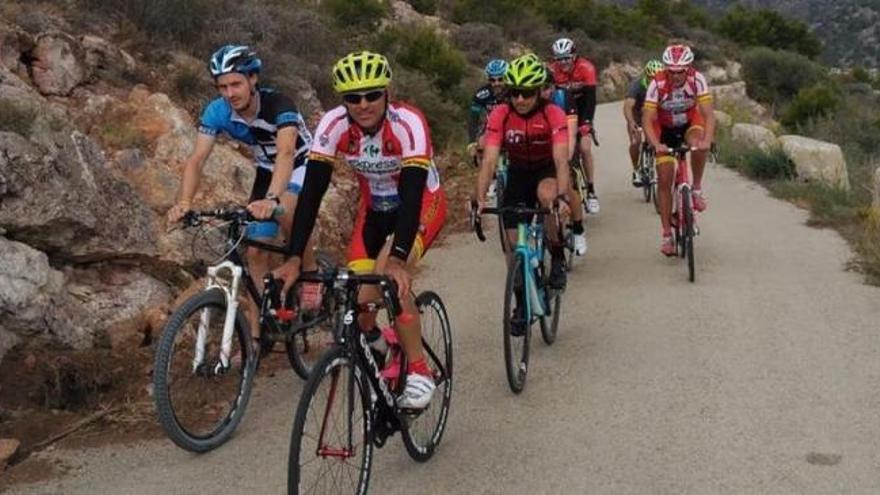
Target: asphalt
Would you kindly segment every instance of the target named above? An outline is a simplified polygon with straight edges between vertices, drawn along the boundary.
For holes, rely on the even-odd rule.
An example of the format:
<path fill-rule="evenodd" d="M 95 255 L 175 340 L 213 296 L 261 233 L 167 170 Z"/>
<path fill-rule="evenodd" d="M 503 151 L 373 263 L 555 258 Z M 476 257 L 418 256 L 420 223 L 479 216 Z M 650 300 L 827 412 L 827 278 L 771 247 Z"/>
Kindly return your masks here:
<path fill-rule="evenodd" d="M 718 165 L 709 167 L 705 184 L 710 209 L 699 218 L 701 233 L 696 243 L 697 283 L 687 282 L 685 264 L 659 255 L 659 221 L 629 182 L 629 166 L 620 104 L 600 105 L 596 119 L 602 145 L 596 152 L 601 213 L 588 219 L 590 250 L 571 273 L 557 342 L 550 348 L 535 338 L 527 389 L 517 397 L 509 391 L 504 374 L 500 317 L 505 269 L 495 243 L 479 244 L 471 234 L 452 235 L 428 254 L 417 287 L 434 289 L 445 299 L 453 325 L 456 380 L 447 432 L 435 457 L 423 465 L 412 462 L 396 438 L 376 454 L 371 486 L 372 493 L 553 494 L 880 493 L 880 336 L 880 291 L 844 268 L 854 254 L 836 232 L 807 227 L 807 212 L 770 197 L 763 188 Z M 186 453 L 165 440 L 87 450 L 56 450 L 39 456 L 70 467 L 64 477 L 10 491 L 25 494 L 283 493 L 286 486 L 286 461 L 295 405 L 303 385 L 291 372 L 261 379 L 236 437 L 218 450 L 201 456 Z"/>

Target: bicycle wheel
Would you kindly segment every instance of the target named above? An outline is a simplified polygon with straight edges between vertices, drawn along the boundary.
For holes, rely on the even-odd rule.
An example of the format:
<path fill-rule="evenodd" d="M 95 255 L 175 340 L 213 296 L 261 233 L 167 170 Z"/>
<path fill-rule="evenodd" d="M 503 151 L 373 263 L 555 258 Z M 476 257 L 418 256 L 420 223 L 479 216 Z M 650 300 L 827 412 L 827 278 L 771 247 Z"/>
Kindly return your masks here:
<path fill-rule="evenodd" d="M 506 187 L 506 169 L 496 171 L 496 206 L 500 208 L 504 203 L 504 191 Z M 507 238 L 503 220 L 503 216 L 498 216 L 497 221 L 500 244 L 503 252 L 506 252 L 509 242 Z"/>
<path fill-rule="evenodd" d="M 333 344 L 332 325 L 329 320 L 325 320 L 300 329 L 285 343 L 288 360 L 296 374 L 303 379 L 308 379 L 314 366 L 328 347 Z"/>
<path fill-rule="evenodd" d="M 169 319 L 157 348 L 153 374 L 154 398 L 160 424 L 171 440 L 181 448 L 194 452 L 204 452 L 214 449 L 229 439 L 244 414 L 250 395 L 257 363 L 256 350 L 252 348 L 250 333 L 244 314 L 238 312 L 235 317 L 229 366 L 223 367 L 219 359 L 224 323 L 228 309 L 224 292 L 217 287 L 196 294 L 184 302 Z M 197 351 L 197 342 L 204 340 L 203 352 Z M 194 367 L 196 360 L 202 363 Z"/>
<path fill-rule="evenodd" d="M 288 465 L 288 494 L 342 494 L 347 493 L 362 494 L 367 492 L 371 467 L 373 445 L 370 432 L 370 387 L 361 371 L 342 347 L 335 347 L 325 353 L 315 366 L 314 371 L 307 381 L 298 405 L 291 436 Z"/>
<path fill-rule="evenodd" d="M 541 322 L 541 328 L 542 338 L 547 345 L 552 345 L 555 341 L 557 336 L 561 305 L 562 291 L 552 289 L 545 286 L 546 305 L 551 311 L 549 326 L 547 323 L 547 317 L 542 317 Z"/>
<path fill-rule="evenodd" d="M 689 278 L 690 282 L 695 282 L 695 267 L 694 244 L 694 216 L 691 201 L 691 196 L 689 190 L 683 194 L 682 206 L 684 215 L 684 224 L 682 229 L 683 235 L 683 247 L 684 255 L 687 259 Z"/>
<path fill-rule="evenodd" d="M 526 297 L 524 274 L 524 260 L 522 255 L 517 254 L 508 272 L 506 284 L 503 323 L 503 336 L 506 371 L 508 382 L 512 391 L 517 394 L 522 391 L 525 384 L 528 368 L 530 336 L 530 324 L 525 313 Z M 520 321 L 519 325 L 525 326 L 523 336 L 513 335 L 516 333 L 514 320 Z M 517 303 L 517 293 L 520 294 L 520 304 Z"/>
<path fill-rule="evenodd" d="M 442 300 L 435 292 L 427 291 L 418 295 L 415 301 L 420 314 L 422 341 L 428 363 L 433 372 L 436 388 L 431 402 L 426 408 L 410 419 L 402 430 L 402 439 L 408 453 L 415 461 L 424 462 L 431 458 L 443 435 L 448 417 L 453 385 L 453 355 L 451 326 Z"/>

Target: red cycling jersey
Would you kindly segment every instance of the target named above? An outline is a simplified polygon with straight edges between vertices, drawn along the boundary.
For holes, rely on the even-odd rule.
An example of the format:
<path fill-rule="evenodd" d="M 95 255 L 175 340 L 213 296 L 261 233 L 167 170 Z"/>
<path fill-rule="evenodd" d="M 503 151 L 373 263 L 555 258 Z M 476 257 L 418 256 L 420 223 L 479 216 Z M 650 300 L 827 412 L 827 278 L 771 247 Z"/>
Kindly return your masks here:
<path fill-rule="evenodd" d="M 488 117 L 485 141 L 487 146 L 501 146 L 508 154 L 508 159 L 511 167 L 536 168 L 553 163 L 553 144 L 568 143 L 566 116 L 562 109 L 550 102 L 541 102 L 536 110 L 525 116 L 518 114 L 509 103 L 496 106 Z"/>
<path fill-rule="evenodd" d="M 662 71 L 656 75 L 649 85 L 645 99 L 644 108 L 656 110 L 658 115 L 657 120 L 661 126 L 670 128 L 694 125 L 694 121 L 702 118 L 697 109 L 699 104 L 712 101 L 712 96 L 705 78 L 700 72 L 690 67 L 685 82 L 680 86 L 673 86 L 666 71 Z"/>
<path fill-rule="evenodd" d="M 561 61 L 552 61 L 549 66 L 553 79 L 554 84 L 558 87 L 567 89 L 575 93 L 584 87 L 597 85 L 597 77 L 594 65 L 589 61 L 582 57 L 577 57 L 574 62 L 570 70 L 565 70 Z"/>

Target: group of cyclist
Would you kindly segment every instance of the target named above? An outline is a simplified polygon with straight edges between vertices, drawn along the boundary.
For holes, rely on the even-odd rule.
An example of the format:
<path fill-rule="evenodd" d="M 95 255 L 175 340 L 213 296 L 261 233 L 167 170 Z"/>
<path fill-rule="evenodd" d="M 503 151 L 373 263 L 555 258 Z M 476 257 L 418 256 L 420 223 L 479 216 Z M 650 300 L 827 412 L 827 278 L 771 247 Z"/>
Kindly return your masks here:
<path fill-rule="evenodd" d="M 393 100 L 392 70 L 385 56 L 367 51 L 353 52 L 338 60 L 332 70 L 333 87 L 342 103 L 324 114 L 313 135 L 291 98 L 259 84 L 262 63 L 251 47 L 228 44 L 212 54 L 208 69 L 220 94 L 203 109 L 193 151 L 184 164 L 178 203 L 168 211 L 168 221 L 179 222 L 192 207 L 203 168 L 220 133 L 249 145 L 257 170 L 247 209 L 260 222 L 249 226 L 246 237 L 257 240 L 276 239 L 286 239 L 289 258 L 272 272 L 288 291 L 303 270 L 315 269 L 310 238 L 335 167 L 346 164 L 355 170 L 360 188 L 360 198 L 348 252 L 348 265 L 353 271 L 383 273 L 396 282 L 404 312 L 417 313 L 410 291 L 414 267 L 436 238 L 446 219 L 447 203 L 433 155 L 429 126 L 420 109 Z M 572 187 L 568 163 L 579 153 L 586 170 L 587 190 L 586 206 L 590 213 L 598 213 L 590 135 L 596 107 L 596 70 L 592 63 L 577 55 L 573 41 L 564 37 L 552 44 L 552 61 L 547 64 L 531 52 L 510 62 L 494 59 L 486 65 L 487 85 L 478 90 L 472 103 L 469 133 L 480 168 L 475 193 L 479 207 L 484 207 L 498 158 L 505 152 L 509 166 L 503 205 L 535 204 L 558 209 L 560 215 L 547 217 L 551 261 L 550 284 L 556 288 L 566 287 L 563 241 L 558 234 L 557 218 L 570 217 L 575 253 L 582 256 L 587 250 L 581 202 Z M 669 219 L 672 172 L 666 153 L 684 140 L 696 149 L 693 158 L 696 209 L 706 209 L 700 183 L 707 150 L 713 136 L 714 122 L 706 80 L 692 66 L 693 54 L 687 46 L 673 45 L 664 51 L 662 64 L 650 62 L 631 95 L 637 102 L 625 110 L 631 141 L 636 147 L 641 135 L 640 127 L 657 154 L 664 254 L 670 254 Z M 399 323 L 400 340 L 409 364 L 405 388 L 398 400 L 399 407 L 418 409 L 429 404 L 435 386 L 423 352 L 418 318 Z M 267 256 L 254 248 L 246 254 L 258 288 L 271 263 Z M 359 324 L 371 341 L 379 335 L 374 316 L 360 315 Z M 506 216 L 502 221 L 510 236 L 518 219 Z M 365 287 L 359 296 L 368 301 L 378 296 Z M 563 99 L 551 98 L 549 91 L 555 88 L 565 93 Z"/>

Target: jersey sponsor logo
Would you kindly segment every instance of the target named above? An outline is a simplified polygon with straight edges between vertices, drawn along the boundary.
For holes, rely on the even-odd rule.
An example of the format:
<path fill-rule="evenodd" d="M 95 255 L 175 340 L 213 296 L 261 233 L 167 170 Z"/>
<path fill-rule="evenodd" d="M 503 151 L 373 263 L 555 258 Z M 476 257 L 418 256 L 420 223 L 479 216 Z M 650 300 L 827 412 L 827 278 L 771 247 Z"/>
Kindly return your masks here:
<path fill-rule="evenodd" d="M 389 158 L 382 160 L 378 160 L 360 159 L 352 157 L 348 157 L 347 160 L 350 165 L 358 171 L 367 174 L 377 174 L 394 172 L 398 170 L 400 165 L 399 159 L 393 158 Z"/>
<path fill-rule="evenodd" d="M 371 158 L 375 158 L 379 155 L 380 151 L 379 146 L 373 143 L 367 143 L 363 149 L 363 153 Z"/>

